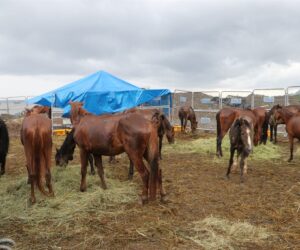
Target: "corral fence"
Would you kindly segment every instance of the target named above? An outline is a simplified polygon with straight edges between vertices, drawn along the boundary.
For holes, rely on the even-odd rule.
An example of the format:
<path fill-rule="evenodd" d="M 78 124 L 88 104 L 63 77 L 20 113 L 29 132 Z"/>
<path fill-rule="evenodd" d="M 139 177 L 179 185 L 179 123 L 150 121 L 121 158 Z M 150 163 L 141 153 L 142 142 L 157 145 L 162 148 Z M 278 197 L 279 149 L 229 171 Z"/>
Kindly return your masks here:
<path fill-rule="evenodd" d="M 198 124 L 198 129 L 203 130 L 212 131 L 216 131 L 216 124 L 215 115 L 222 107 L 229 107 L 252 108 L 262 106 L 270 109 L 274 104 L 287 105 L 300 105 L 300 86 L 292 86 L 285 88 L 261 89 L 255 89 L 251 91 L 213 91 L 207 90 L 199 91 L 175 90 L 172 94 L 172 104 L 171 102 L 170 95 L 156 98 L 149 102 L 138 107 L 142 109 L 158 108 L 168 116 L 173 125 L 179 125 L 178 111 L 181 106 L 188 105 L 192 106 L 196 113 Z M 16 97 L 10 97 L 0 98 L 0 115 L 5 118 L 15 118 L 22 116 L 25 108 L 30 107 L 27 103 L 27 100 L 33 96 L 18 96 Z M 70 119 L 62 117 L 63 110 L 58 108 L 52 108 L 53 128 L 67 128 L 71 126 Z M 279 126 L 279 131 L 284 131 L 284 126 Z"/>

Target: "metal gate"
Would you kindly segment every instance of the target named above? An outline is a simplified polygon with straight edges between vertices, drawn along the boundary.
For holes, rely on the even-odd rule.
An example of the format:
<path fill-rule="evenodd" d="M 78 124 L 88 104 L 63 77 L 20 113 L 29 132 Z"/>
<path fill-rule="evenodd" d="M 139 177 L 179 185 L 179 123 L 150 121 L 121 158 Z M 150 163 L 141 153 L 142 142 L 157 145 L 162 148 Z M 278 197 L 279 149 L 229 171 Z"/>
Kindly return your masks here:
<path fill-rule="evenodd" d="M 198 129 L 209 131 L 213 131 L 216 130 L 216 121 L 215 116 L 216 114 L 219 110 L 220 103 L 221 101 L 220 96 L 220 92 L 218 91 L 201 91 L 199 92 L 193 92 L 193 100 L 192 98 L 193 107 L 194 111 L 195 111 L 198 123 Z"/>
<path fill-rule="evenodd" d="M 273 89 L 254 89 L 253 92 L 253 107 L 261 107 L 259 106 L 266 107 L 267 109 L 271 109 L 274 105 L 278 104 L 283 105 L 287 104 L 286 103 L 286 93 L 284 88 L 275 88 Z"/>
<path fill-rule="evenodd" d="M 286 91 L 286 105 L 300 105 L 300 86 L 290 86 L 292 87 L 288 87 Z"/>
<path fill-rule="evenodd" d="M 252 91 L 222 91 L 221 94 L 221 99 L 220 108 L 229 107 L 249 108 L 253 107 L 252 106 Z"/>

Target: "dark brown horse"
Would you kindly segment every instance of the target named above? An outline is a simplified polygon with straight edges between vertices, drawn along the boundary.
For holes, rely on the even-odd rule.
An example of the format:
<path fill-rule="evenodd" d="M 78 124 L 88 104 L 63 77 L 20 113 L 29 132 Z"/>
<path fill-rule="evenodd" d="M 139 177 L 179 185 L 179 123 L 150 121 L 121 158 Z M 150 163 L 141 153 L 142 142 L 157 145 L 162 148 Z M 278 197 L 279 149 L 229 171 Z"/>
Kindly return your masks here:
<path fill-rule="evenodd" d="M 143 185 L 142 199 L 143 203 L 147 201 L 149 196 L 152 201 L 156 198 L 156 193 L 157 183 L 159 186 L 162 200 L 165 195 L 162 185 L 162 174 L 159 165 L 159 154 L 157 129 L 158 127 L 158 120 L 149 121 L 139 114 L 134 113 L 102 116 L 97 116 L 89 114 L 82 108 L 82 104 L 75 103 L 71 103 L 71 113 L 74 129 L 74 140 L 80 149 L 81 167 L 81 181 L 80 190 L 85 192 L 86 186 L 87 158 L 89 154 L 93 154 L 98 172 L 101 182 L 102 188 L 106 189 L 102 160 L 102 155 L 110 156 L 120 154 L 126 152 L 129 158 L 137 169 L 141 176 L 144 186 Z M 143 158 L 150 164 L 150 172 L 143 162 Z"/>
<path fill-rule="evenodd" d="M 217 127 L 217 156 L 223 156 L 221 144 L 224 137 L 230 128 L 233 123 L 239 116 L 244 115 L 250 117 L 253 121 L 254 130 L 254 134 L 253 141 L 255 146 L 257 146 L 259 142 L 265 144 L 267 139 L 267 113 L 265 108 L 258 107 L 252 110 L 250 109 L 228 108 L 224 108 L 219 111 L 216 115 Z"/>
<path fill-rule="evenodd" d="M 5 173 L 6 157 L 8 152 L 9 146 L 9 138 L 8 131 L 7 127 L 5 123 L 1 118 L 0 120 L 0 175 L 2 175 Z"/>
<path fill-rule="evenodd" d="M 28 179 L 31 185 L 31 202 L 35 204 L 36 198 L 35 199 L 34 188 L 36 184 L 42 193 L 48 196 L 52 196 L 54 195 L 51 182 L 51 175 L 50 168 L 51 164 L 52 142 L 52 133 L 51 120 L 46 116 L 42 114 L 37 114 L 27 110 L 26 116 L 23 121 L 21 129 L 21 141 L 24 147 L 25 154 L 26 158 L 26 165 L 28 173 Z M 43 182 L 44 176 L 46 180 L 46 186 L 48 187 L 49 193 L 44 189 Z"/>
<path fill-rule="evenodd" d="M 268 113 L 268 120 L 270 127 L 270 141 L 272 141 L 275 143 L 277 143 L 277 126 L 280 124 L 285 124 L 285 122 L 281 119 L 279 118 L 275 119 L 275 114 L 278 109 L 282 109 L 282 106 L 278 104 L 279 105 L 274 105 Z M 294 114 L 298 114 L 296 113 L 300 112 L 300 105 L 289 105 L 285 107 L 285 109 Z"/>
<path fill-rule="evenodd" d="M 197 122 L 195 113 L 192 107 L 190 106 L 181 106 L 179 110 L 178 115 L 181 122 L 181 130 L 182 132 L 186 131 L 187 121 L 189 120 L 191 124 L 191 128 L 192 132 L 194 132 L 196 131 L 198 122 Z"/>
<path fill-rule="evenodd" d="M 286 125 L 286 131 L 288 134 L 290 149 L 290 157 L 288 161 L 290 163 L 293 159 L 293 144 L 294 138 L 296 138 L 300 141 L 300 113 L 295 113 L 291 112 L 289 107 L 285 107 L 281 108 L 277 108 L 274 114 L 274 117 L 275 121 L 278 120 L 283 120 L 283 121 Z"/>
<path fill-rule="evenodd" d="M 252 151 L 253 147 L 253 131 L 254 129 L 252 117 L 242 115 L 236 119 L 230 129 L 229 135 L 230 141 L 230 157 L 229 164 L 226 176 L 229 178 L 229 176 L 233 162 L 234 154 L 237 150 L 237 157 L 240 157 L 240 166 L 241 172 L 240 174 L 241 178 L 241 182 L 244 182 L 244 176 L 247 172 L 247 158 Z"/>

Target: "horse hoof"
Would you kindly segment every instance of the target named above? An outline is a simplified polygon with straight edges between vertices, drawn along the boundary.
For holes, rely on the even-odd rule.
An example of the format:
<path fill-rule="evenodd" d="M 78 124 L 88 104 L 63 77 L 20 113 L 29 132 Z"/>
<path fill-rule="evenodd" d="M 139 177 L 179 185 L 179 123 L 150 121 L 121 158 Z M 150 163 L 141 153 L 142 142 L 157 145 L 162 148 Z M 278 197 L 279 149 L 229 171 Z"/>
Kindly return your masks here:
<path fill-rule="evenodd" d="M 142 205 L 143 205 L 147 204 L 149 200 L 148 201 L 148 196 L 144 195 L 141 196 L 141 201 Z"/>
<path fill-rule="evenodd" d="M 101 187 L 103 190 L 106 190 L 107 188 L 106 184 L 102 184 Z"/>
<path fill-rule="evenodd" d="M 131 180 L 133 179 L 133 175 L 128 175 L 128 180 L 132 181 Z"/>
<path fill-rule="evenodd" d="M 93 171 L 92 170 L 91 175 L 95 175 L 95 171 Z"/>
<path fill-rule="evenodd" d="M 30 198 L 29 199 L 29 203 L 32 205 L 36 203 L 36 199 L 32 197 Z"/>
<path fill-rule="evenodd" d="M 80 187 L 80 191 L 83 192 L 85 192 L 86 191 L 86 187 Z"/>
<path fill-rule="evenodd" d="M 0 175 L 4 175 L 5 174 L 5 170 L 1 170 Z"/>
<path fill-rule="evenodd" d="M 293 159 L 288 159 L 288 162 L 291 162 L 292 160 Z"/>

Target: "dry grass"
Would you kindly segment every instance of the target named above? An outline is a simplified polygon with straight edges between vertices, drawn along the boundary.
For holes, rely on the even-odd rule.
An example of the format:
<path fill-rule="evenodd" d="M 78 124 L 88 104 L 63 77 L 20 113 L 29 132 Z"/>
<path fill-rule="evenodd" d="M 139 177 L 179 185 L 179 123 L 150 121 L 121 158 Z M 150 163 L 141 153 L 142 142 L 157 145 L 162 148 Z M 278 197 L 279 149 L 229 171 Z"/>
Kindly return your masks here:
<path fill-rule="evenodd" d="M 220 218 L 213 217 L 211 216 L 199 221 L 194 222 L 188 238 L 197 244 L 205 249 L 236 249 L 240 245 L 247 243 L 255 243 L 257 244 L 269 238 L 270 234 L 266 229 L 259 227 L 254 226 L 246 222 L 235 222 Z"/>

